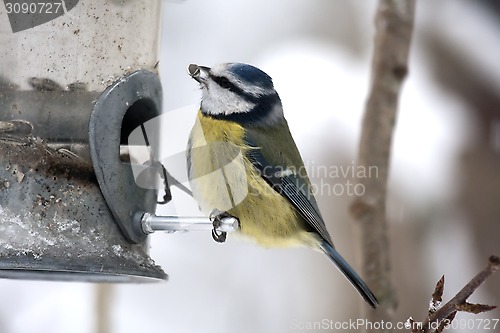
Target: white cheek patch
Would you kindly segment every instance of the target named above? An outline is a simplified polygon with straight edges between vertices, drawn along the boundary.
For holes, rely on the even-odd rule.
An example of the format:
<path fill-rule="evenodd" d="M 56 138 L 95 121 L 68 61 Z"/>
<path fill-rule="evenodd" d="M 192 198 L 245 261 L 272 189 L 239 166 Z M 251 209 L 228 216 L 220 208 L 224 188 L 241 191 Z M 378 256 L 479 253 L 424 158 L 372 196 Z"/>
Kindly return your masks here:
<path fill-rule="evenodd" d="M 208 81 L 207 87 L 203 87 L 202 107 L 205 112 L 216 115 L 222 114 L 227 115 L 235 113 L 242 113 L 251 111 L 255 106 L 255 104 L 247 101 L 234 93 L 221 87 L 214 82 Z"/>

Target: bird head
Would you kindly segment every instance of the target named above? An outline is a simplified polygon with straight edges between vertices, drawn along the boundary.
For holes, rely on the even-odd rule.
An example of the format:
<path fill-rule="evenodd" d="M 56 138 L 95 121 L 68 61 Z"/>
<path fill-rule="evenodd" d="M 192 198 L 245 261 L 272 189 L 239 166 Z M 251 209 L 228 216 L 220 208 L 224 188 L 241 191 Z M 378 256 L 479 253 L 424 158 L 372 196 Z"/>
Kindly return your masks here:
<path fill-rule="evenodd" d="M 221 119 L 247 123 L 257 124 L 265 122 L 270 123 L 283 119 L 282 104 L 273 84 L 271 77 L 261 70 L 251 65 L 239 63 L 222 63 L 211 68 L 192 64 L 188 66 L 188 74 L 199 83 L 202 91 L 201 111 L 206 115 Z"/>

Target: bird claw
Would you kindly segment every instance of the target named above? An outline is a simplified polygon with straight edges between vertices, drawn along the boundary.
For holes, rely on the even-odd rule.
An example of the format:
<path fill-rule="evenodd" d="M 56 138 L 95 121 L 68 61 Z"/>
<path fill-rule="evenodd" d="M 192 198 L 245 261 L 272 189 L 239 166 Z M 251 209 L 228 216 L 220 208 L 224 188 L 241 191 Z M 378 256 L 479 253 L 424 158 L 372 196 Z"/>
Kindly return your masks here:
<path fill-rule="evenodd" d="M 227 236 L 227 232 L 226 231 L 222 231 L 218 228 L 220 228 L 222 224 L 222 219 L 227 218 L 236 218 L 227 212 L 219 210 L 220 209 L 213 209 L 209 216 L 210 221 L 213 223 L 212 236 L 215 241 L 219 243 L 222 243 L 226 241 Z"/>

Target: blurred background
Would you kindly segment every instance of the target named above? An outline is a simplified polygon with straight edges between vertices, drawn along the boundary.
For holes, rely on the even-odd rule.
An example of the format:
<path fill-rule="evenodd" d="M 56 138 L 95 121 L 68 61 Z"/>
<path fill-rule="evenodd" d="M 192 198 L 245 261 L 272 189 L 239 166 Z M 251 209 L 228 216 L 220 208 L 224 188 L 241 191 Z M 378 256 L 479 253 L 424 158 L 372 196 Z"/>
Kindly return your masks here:
<path fill-rule="evenodd" d="M 410 72 L 402 92 L 392 151 L 388 204 L 391 262 L 399 304 L 395 319 L 404 322 L 410 315 L 416 320 L 424 319 L 435 284 L 443 274 L 446 279 L 444 301 L 448 300 L 485 266 L 490 254 L 500 255 L 500 57 L 500 6 L 496 0 L 417 0 L 416 21 L 410 59 Z M 211 66 L 220 62 L 246 62 L 261 68 L 271 76 L 284 104 L 286 118 L 314 183 L 321 188 L 317 198 L 335 244 L 344 257 L 359 271 L 359 241 L 356 226 L 347 211 L 354 197 L 348 193 L 348 184 L 352 184 L 363 110 L 369 87 L 374 15 L 377 1 L 355 0 L 243 0 L 239 1 L 205 0 L 164 1 L 160 67 L 164 93 L 164 156 L 183 150 L 200 101 L 200 92 L 196 83 L 187 75 L 186 66 L 191 63 Z M 0 333 L 68 332 L 81 333 L 99 332 L 291 332 L 305 330 L 308 324 L 325 320 L 340 323 L 360 318 L 361 298 L 325 256 L 308 249 L 264 249 L 230 235 L 224 244 L 215 244 L 209 233 L 155 234 L 151 238 L 151 256 L 169 275 L 169 282 L 144 285 L 102 285 L 0 280 Z M 500 305 L 500 278 L 497 274 L 472 295 L 470 301 Z M 197 216 L 195 203 L 174 188 L 173 202 L 158 211 Z M 500 318 L 500 311 L 494 311 L 476 316 L 460 313 L 455 321 Z M 322 166 L 347 171 L 347 175 L 317 172 Z M 458 329 L 454 332 L 491 332 L 476 324 L 473 329 Z"/>

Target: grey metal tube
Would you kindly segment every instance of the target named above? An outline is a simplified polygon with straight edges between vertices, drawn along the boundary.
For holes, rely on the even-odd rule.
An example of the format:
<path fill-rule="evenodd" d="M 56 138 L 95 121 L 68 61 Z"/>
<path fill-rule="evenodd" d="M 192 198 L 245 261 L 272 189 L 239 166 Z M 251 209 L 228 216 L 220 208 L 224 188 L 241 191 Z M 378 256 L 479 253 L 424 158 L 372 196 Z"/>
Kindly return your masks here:
<path fill-rule="evenodd" d="M 214 223 L 207 218 L 203 217 L 188 217 L 166 216 L 159 216 L 147 213 L 144 213 L 141 218 L 141 227 L 144 233 L 149 234 L 158 231 L 170 232 L 171 233 L 181 231 L 209 231 L 215 228 L 214 227 Z M 215 229 L 220 232 L 232 232 L 239 229 L 239 221 L 233 217 L 223 217 L 220 224 Z"/>

